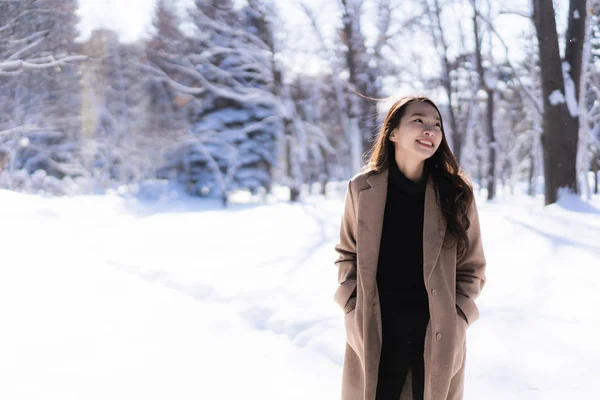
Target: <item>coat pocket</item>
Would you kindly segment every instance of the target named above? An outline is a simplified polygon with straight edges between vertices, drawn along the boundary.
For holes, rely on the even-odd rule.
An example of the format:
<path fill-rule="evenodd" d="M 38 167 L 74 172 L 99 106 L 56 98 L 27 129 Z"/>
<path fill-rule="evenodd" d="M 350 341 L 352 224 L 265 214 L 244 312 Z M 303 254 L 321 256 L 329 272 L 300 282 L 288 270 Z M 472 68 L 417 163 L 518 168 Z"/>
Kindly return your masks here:
<path fill-rule="evenodd" d="M 352 295 L 352 294 L 357 287 L 357 279 L 349 279 L 338 286 L 334 295 L 334 300 L 338 305 L 342 309 L 344 309 L 347 302 Z"/>
<path fill-rule="evenodd" d="M 347 314 L 354 310 L 356 306 L 357 297 L 355 295 L 351 297 L 350 298 L 347 302 L 344 308 L 344 314 Z"/>
<path fill-rule="evenodd" d="M 467 322 L 456 312 L 455 339 L 454 353 L 453 366 L 453 376 L 461 370 L 465 363 L 466 351 L 466 340 Z"/>

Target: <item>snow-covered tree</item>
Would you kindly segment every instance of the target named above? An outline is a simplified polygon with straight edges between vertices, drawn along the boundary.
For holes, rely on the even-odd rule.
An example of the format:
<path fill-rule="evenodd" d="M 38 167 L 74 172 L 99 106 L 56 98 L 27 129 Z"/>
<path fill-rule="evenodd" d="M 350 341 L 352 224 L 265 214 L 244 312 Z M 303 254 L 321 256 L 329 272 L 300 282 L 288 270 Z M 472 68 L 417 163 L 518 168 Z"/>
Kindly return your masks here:
<path fill-rule="evenodd" d="M 457 99 L 455 86 L 453 86 L 453 80 L 452 73 L 461 61 L 461 56 L 459 55 L 453 60 L 450 51 L 450 45 L 443 18 L 444 0 L 428 0 L 425 4 L 427 8 L 427 14 L 430 25 L 424 25 L 432 38 L 435 50 L 440 60 L 441 71 L 440 82 L 445 94 L 448 105 L 447 111 L 448 115 L 446 127 L 452 146 L 453 152 L 460 164 L 462 160 L 462 152 L 467 131 L 465 122 L 469 121 L 468 117 L 463 120 L 462 127 L 459 120 L 461 112 L 461 108 L 466 110 L 463 114 L 468 114 L 473 111 L 468 110 L 474 106 L 473 102 L 469 102 L 464 105 Z"/>
<path fill-rule="evenodd" d="M 239 9 L 232 2 L 223 0 L 209 1 L 197 1 L 190 11 L 192 29 L 187 31 L 185 50 L 174 52 L 167 48 L 150 54 L 150 68 L 156 77 L 178 93 L 193 97 L 188 106 L 188 134 L 182 144 L 174 147 L 163 170 L 165 176 L 177 176 L 191 192 L 201 195 L 217 194 L 226 199 L 228 191 L 238 188 L 256 190 L 261 187 L 269 190 L 274 180 L 290 188 L 291 200 L 298 200 L 301 187 L 306 181 L 305 176 L 309 147 L 320 140 L 310 137 L 322 135 L 321 131 L 308 129 L 291 97 L 289 85 L 284 68 L 278 58 L 281 44 L 275 33 L 279 23 L 272 2 L 252 0 Z"/>
<path fill-rule="evenodd" d="M 236 9 L 230 1 L 198 1 L 190 12 L 195 30 L 184 39 L 186 45 L 181 47 L 181 40 L 172 40 L 161 44 L 161 48 L 149 52 L 149 59 L 154 76 L 170 88 L 171 96 L 189 96 L 185 128 L 188 132 L 180 143 L 176 143 L 166 157 L 166 164 L 161 171 L 161 176 L 174 176 L 185 185 L 188 191 L 197 195 L 218 195 L 226 199 L 228 191 L 239 188 L 256 190 L 260 187 L 270 188 L 272 181 L 272 171 L 276 161 L 276 123 L 274 98 L 268 86 L 272 80 L 271 69 L 271 53 L 260 37 L 250 7 Z M 166 12 L 162 11 L 162 26 L 156 31 L 159 35 L 166 30 L 167 21 Z M 170 28 L 172 37 L 178 35 L 174 29 Z"/>
<path fill-rule="evenodd" d="M 84 93 L 82 138 L 85 150 L 85 164 L 100 187 L 119 183 L 125 183 L 155 177 L 158 158 L 154 155 L 155 149 L 161 145 L 151 129 L 150 90 L 150 76 L 142 69 L 146 58 L 144 46 L 140 43 L 124 44 L 120 42 L 117 33 L 102 29 L 93 31 L 89 41 L 82 45 L 82 50 L 90 59 L 83 64 L 81 84 Z"/>
<path fill-rule="evenodd" d="M 336 102 L 336 97 L 332 82 L 332 77 L 327 75 L 312 76 L 298 75 L 290 85 L 291 96 L 303 125 L 303 129 L 307 132 L 307 161 L 304 174 L 306 181 L 309 185 L 316 182 L 320 183 L 321 193 L 325 194 L 325 185 L 328 181 L 336 179 L 344 179 L 347 175 L 343 171 L 348 162 L 347 153 L 342 150 L 346 148 L 346 142 Z"/>
<path fill-rule="evenodd" d="M 592 193 L 599 194 L 600 146 L 600 2 L 596 0 L 589 0 L 587 6 L 588 16 L 583 54 L 580 100 L 579 105 L 580 116 L 578 162 L 578 169 L 582 178 L 582 187 L 588 196 Z M 588 186 L 588 173 L 591 169 L 594 177 L 593 189 Z"/>
<path fill-rule="evenodd" d="M 0 100 L 0 145 L 8 155 L 5 167 L 9 174 L 4 176 L 2 184 L 16 188 L 9 175 L 17 169 L 25 169 L 30 175 L 39 169 L 57 178 L 82 173 L 71 166 L 76 158 L 77 150 L 72 141 L 79 130 L 80 122 L 78 117 L 80 100 L 76 62 L 86 58 L 75 54 L 76 18 L 77 1 L 27 0 L 15 2 L 0 2 L 0 86 L 4 95 Z"/>
<path fill-rule="evenodd" d="M 372 43 L 367 43 L 364 29 L 365 18 L 363 14 L 365 4 L 364 0 L 341 0 L 341 26 L 339 33 L 343 54 L 343 69 L 348 75 L 348 83 L 355 93 L 347 99 L 348 119 L 347 129 L 351 147 L 353 164 L 363 165 L 361 156 L 371 147 L 376 133 L 379 120 L 376 99 L 380 99 L 382 95 L 382 83 L 384 70 L 387 66 L 383 51 L 389 38 L 392 10 L 398 6 L 389 0 L 378 0 L 376 4 L 375 23 L 371 26 L 377 33 L 377 39 Z"/>
<path fill-rule="evenodd" d="M 545 204 L 556 203 L 559 188 L 567 188 L 573 191 L 577 190 L 576 162 L 577 158 L 579 122 L 579 98 L 583 48 L 585 33 L 585 23 L 587 15 L 586 0 L 570 0 L 564 60 L 561 60 L 555 18 L 554 6 L 552 2 L 537 0 L 533 0 L 534 19 L 538 40 L 544 110 L 543 131 L 543 140 L 545 172 Z"/>

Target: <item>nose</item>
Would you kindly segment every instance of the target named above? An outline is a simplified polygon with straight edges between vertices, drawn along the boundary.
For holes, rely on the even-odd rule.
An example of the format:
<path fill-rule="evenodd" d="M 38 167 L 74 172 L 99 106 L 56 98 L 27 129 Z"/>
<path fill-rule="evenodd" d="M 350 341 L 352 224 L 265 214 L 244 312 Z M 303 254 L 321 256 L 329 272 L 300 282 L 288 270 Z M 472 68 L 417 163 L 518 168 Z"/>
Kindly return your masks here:
<path fill-rule="evenodd" d="M 424 130 L 424 132 L 427 136 L 434 137 L 434 133 L 432 128 L 428 128 Z"/>

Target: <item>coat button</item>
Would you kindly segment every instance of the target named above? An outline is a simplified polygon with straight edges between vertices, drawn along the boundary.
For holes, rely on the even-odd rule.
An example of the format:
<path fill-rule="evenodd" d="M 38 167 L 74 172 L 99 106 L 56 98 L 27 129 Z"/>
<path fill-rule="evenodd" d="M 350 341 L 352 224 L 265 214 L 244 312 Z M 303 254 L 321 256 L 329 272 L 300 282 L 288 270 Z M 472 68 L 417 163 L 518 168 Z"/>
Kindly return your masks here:
<path fill-rule="evenodd" d="M 437 293 L 435 288 L 434 290 L 433 288 L 432 293 L 432 295 L 435 297 Z"/>
<path fill-rule="evenodd" d="M 442 333 L 437 333 L 436 336 L 436 338 L 438 341 L 441 340 L 442 335 L 440 334 Z"/>

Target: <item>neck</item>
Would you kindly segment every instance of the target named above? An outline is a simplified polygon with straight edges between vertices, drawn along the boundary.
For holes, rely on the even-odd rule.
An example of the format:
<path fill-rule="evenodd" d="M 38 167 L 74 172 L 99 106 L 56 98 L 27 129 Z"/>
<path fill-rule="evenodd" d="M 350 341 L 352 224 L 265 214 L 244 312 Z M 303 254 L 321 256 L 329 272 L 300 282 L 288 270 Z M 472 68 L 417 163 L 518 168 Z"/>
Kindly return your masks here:
<path fill-rule="evenodd" d="M 396 164 L 398 168 L 402 173 L 405 177 L 414 182 L 420 182 L 423 177 L 424 170 L 424 166 L 425 162 L 421 161 L 417 162 L 396 157 Z"/>

